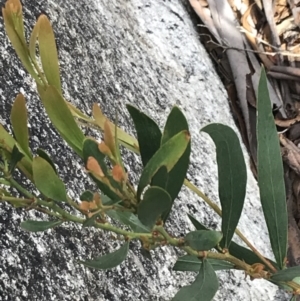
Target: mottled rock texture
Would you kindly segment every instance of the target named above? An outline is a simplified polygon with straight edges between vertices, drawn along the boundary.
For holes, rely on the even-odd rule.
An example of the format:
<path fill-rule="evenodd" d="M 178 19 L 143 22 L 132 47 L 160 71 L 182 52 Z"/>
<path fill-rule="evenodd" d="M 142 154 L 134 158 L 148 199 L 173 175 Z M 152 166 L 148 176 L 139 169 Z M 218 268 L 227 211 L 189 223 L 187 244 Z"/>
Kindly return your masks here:
<path fill-rule="evenodd" d="M 176 104 L 184 111 L 190 124 L 193 151 L 188 178 L 217 203 L 217 174 L 214 145 L 207 135 L 198 133 L 201 127 L 212 122 L 221 122 L 234 127 L 225 92 L 211 62 L 199 41 L 195 17 L 186 0 L 158 0 L 154 1 L 138 0 L 71 0 L 67 1 L 23 0 L 27 33 L 31 29 L 37 17 L 43 12 L 50 18 L 56 35 L 65 97 L 88 114 L 93 102 L 97 102 L 111 119 L 118 108 L 120 125 L 129 132 L 134 133 L 125 107 L 126 103 L 134 104 L 156 120 L 162 126 L 171 107 Z M 77 260 L 92 257 L 115 249 L 119 244 L 111 240 L 104 241 L 105 235 L 101 232 L 69 224 L 44 233 L 32 234 L 22 231 L 18 224 L 27 218 L 45 218 L 41 215 L 14 209 L 6 204 L 0 204 L 0 300 L 40 300 L 100 300 L 112 301 L 143 300 L 170 300 L 181 286 L 186 285 L 194 279 L 194 274 L 173 272 L 172 267 L 176 259 L 175 250 L 166 247 L 153 253 L 154 264 L 140 256 L 139 245 L 132 245 L 129 258 L 120 266 L 111 271 L 101 272 L 84 268 Z M 66 182 L 71 196 L 75 198 L 89 185 L 81 168 L 82 164 L 57 135 L 46 116 L 37 96 L 33 82 L 20 64 L 5 34 L 1 17 L 0 28 L 0 121 L 9 129 L 9 115 L 13 99 L 20 90 L 26 96 L 30 119 L 31 145 L 34 151 L 39 147 L 46 149 L 53 158 Z M 285 300 L 270 283 L 258 280 L 252 282 L 244 279 L 243 272 L 217 272 L 220 277 L 220 289 L 214 300 L 252 301 L 257 300 Z M 168 226 L 171 233 L 179 235 L 193 229 L 185 213 L 191 213 L 208 226 L 218 228 L 221 220 L 200 199 L 184 188 L 176 203 Z M 260 251 L 271 257 L 270 249 L 257 194 L 257 188 L 249 170 L 249 181 L 245 209 L 239 226 Z M 137 157 L 126 154 L 126 164 L 134 181 L 136 172 L 140 172 L 140 164 Z"/>

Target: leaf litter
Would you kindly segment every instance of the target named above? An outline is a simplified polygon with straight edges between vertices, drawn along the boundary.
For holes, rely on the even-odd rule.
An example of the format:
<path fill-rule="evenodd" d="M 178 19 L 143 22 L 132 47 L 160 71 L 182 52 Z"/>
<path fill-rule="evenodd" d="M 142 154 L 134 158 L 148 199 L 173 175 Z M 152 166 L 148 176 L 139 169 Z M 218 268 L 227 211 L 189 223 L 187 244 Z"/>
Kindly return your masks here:
<path fill-rule="evenodd" d="M 256 105 L 257 92 L 261 66 L 265 67 L 268 77 L 268 85 L 275 123 L 280 134 L 280 141 L 285 171 L 285 180 L 287 188 L 287 204 L 289 216 L 289 238 L 288 261 L 291 265 L 300 265 L 300 142 L 300 0 L 188 0 L 201 21 L 199 25 L 200 38 L 215 63 L 226 88 L 233 114 L 251 158 L 251 170 L 257 178 Z"/>

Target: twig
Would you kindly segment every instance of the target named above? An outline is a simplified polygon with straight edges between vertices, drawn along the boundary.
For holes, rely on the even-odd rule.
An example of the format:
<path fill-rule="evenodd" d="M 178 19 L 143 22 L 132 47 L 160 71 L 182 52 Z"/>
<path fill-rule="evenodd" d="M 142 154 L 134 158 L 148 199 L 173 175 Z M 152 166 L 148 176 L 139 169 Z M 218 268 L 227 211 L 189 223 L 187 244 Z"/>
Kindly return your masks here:
<path fill-rule="evenodd" d="M 222 216 L 222 212 L 220 208 L 215 204 L 195 186 L 191 183 L 185 180 L 184 184 L 199 196 L 216 212 L 219 216 Z M 236 229 L 235 232 L 245 243 L 261 260 L 263 262 L 269 267 L 271 271 L 276 272 L 276 268 L 261 254 L 260 253 L 249 241 L 242 233 L 239 229 Z"/>
<path fill-rule="evenodd" d="M 285 51 L 282 51 L 266 42 L 261 39 L 257 38 L 256 39 L 260 40 L 260 42 L 265 44 L 273 48 L 277 49 L 278 51 L 276 52 L 259 51 L 251 49 L 244 49 L 236 47 L 232 47 L 227 44 L 227 43 L 223 41 L 224 43 L 224 45 L 222 45 L 212 40 L 210 35 L 209 34 L 201 33 L 200 36 L 207 36 L 211 39 L 206 43 L 211 43 L 218 47 L 222 48 L 225 50 L 223 51 L 230 50 L 235 50 L 243 52 L 249 52 L 257 54 L 263 54 L 272 56 L 279 55 L 295 57 L 300 57 L 300 54 L 297 54 Z M 244 29 L 240 30 L 243 32 L 247 32 L 249 34 L 254 35 L 248 31 Z"/>

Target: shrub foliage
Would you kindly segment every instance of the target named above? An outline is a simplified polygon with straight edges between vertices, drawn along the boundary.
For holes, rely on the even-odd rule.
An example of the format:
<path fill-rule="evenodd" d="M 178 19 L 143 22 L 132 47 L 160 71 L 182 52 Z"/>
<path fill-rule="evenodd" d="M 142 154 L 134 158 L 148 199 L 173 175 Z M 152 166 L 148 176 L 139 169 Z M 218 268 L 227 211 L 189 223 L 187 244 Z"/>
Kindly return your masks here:
<path fill-rule="evenodd" d="M 19 0 L 8 0 L 2 10 L 7 35 L 24 67 L 36 82 L 38 94 L 51 121 L 59 134 L 83 161 L 86 171 L 98 189 L 94 191 L 82 191 L 78 202 L 68 196 L 64 182 L 60 178 L 49 155 L 40 148 L 35 156 L 29 147 L 26 102 L 22 94 L 17 95 L 11 111 L 12 136 L 0 123 L 0 201 L 8 203 L 15 207 L 30 208 L 45 213 L 50 217 L 48 221 L 26 220 L 19 225 L 26 231 L 44 231 L 69 222 L 80 224 L 84 227 L 92 227 L 116 233 L 122 242 L 122 246 L 114 252 L 79 262 L 92 269 L 111 269 L 122 263 L 126 258 L 132 241 L 140 239 L 144 255 L 151 256 L 150 250 L 163 246 L 178 247 L 187 253 L 174 264 L 174 271 L 193 271 L 198 273 L 193 284 L 184 287 L 174 296 L 173 301 L 200 300 L 211 301 L 218 288 L 217 270 L 235 269 L 242 270 L 252 279 L 262 278 L 275 284 L 292 293 L 292 300 L 300 291 L 300 267 L 286 268 L 287 238 L 287 215 L 282 163 L 278 137 L 272 114 L 265 71 L 262 69 L 258 92 L 258 111 L 257 126 L 258 148 L 258 182 L 263 210 L 268 229 L 275 261 L 265 258 L 236 228 L 243 209 L 247 179 L 245 162 L 238 137 L 230 127 L 220 124 L 209 124 L 201 130 L 209 135 L 216 145 L 219 182 L 219 194 L 222 211 L 189 182 L 185 179 L 191 150 L 191 138 L 186 118 L 178 107 L 172 108 L 162 131 L 151 118 L 131 105 L 126 106 L 137 132 L 137 139 L 127 134 L 105 117 L 98 105 L 94 104 L 91 118 L 64 99 L 60 81 L 59 65 L 53 30 L 47 16 L 40 15 L 31 33 L 29 41 L 25 39 L 21 5 Z M 193 217 L 188 216 L 195 228 L 184 237 L 173 237 L 164 227 L 183 183 L 202 197 L 222 217 L 221 231 L 208 229 Z M 143 168 L 138 182 L 133 185 L 129 182 L 120 153 L 120 145 L 140 154 Z M 79 125 L 80 121 L 97 128 L 104 138 L 101 142 L 84 135 Z M 40 194 L 30 191 L 15 179 L 16 169 L 32 182 Z M 243 247 L 231 240 L 235 232 L 244 240 L 248 248 Z M 15 188 L 20 194 L 12 195 L 9 187 Z M 119 227 L 112 221 L 118 221 Z"/>

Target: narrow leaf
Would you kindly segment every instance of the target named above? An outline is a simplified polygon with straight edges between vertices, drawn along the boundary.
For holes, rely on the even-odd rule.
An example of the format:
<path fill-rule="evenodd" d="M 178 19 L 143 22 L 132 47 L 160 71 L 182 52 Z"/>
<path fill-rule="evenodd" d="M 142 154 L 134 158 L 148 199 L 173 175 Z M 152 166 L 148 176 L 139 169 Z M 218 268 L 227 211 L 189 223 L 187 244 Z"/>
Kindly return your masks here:
<path fill-rule="evenodd" d="M 11 114 L 11 121 L 13 129 L 13 132 L 17 141 L 19 145 L 28 156 L 30 159 L 32 156 L 29 147 L 28 127 L 27 126 L 27 111 L 24 97 L 22 94 L 18 94 L 16 98 L 12 107 Z"/>
<path fill-rule="evenodd" d="M 190 220 L 196 229 L 197 230 L 209 230 L 208 228 L 203 225 L 192 216 L 188 214 L 188 216 Z"/>
<path fill-rule="evenodd" d="M 26 45 L 25 35 L 23 18 L 22 9 L 22 5 L 20 1 L 18 0 L 7 0 L 5 6 L 3 9 L 7 13 L 10 18 L 11 23 L 12 21 L 13 28 L 24 45 Z"/>
<path fill-rule="evenodd" d="M 39 33 L 38 37 L 39 41 L 39 49 L 43 70 L 47 79 L 49 85 L 54 86 L 58 92 L 58 93 L 62 94 L 61 87 L 59 68 L 57 52 L 54 34 L 49 20 L 45 15 L 41 15 L 38 19 Z"/>
<path fill-rule="evenodd" d="M 156 186 L 160 187 L 164 189 L 166 189 L 167 184 L 169 176 L 168 177 L 168 172 L 166 167 L 164 166 L 162 166 L 156 173 L 154 177 L 153 177 L 151 182 L 151 186 Z"/>
<path fill-rule="evenodd" d="M 38 232 L 47 230 L 53 228 L 62 224 L 64 222 L 60 221 L 39 221 L 31 220 L 27 220 L 22 222 L 21 221 L 20 227 L 24 230 L 32 232 Z"/>
<path fill-rule="evenodd" d="M 113 200 L 106 195 L 105 194 L 101 194 L 100 198 L 103 205 L 108 206 L 118 203 L 114 200 Z"/>
<path fill-rule="evenodd" d="M 184 130 L 188 130 L 188 124 L 186 118 L 178 107 L 174 106 L 168 116 L 161 139 L 161 144 L 165 143 L 171 138 L 178 133 Z"/>
<path fill-rule="evenodd" d="M 134 232 L 138 233 L 149 233 L 151 230 L 147 227 L 141 223 L 141 222 L 136 215 L 131 212 L 125 211 L 108 210 L 106 213 L 109 217 L 122 223 L 130 227 Z"/>
<path fill-rule="evenodd" d="M 143 166 L 145 166 L 155 153 L 159 149 L 162 135 L 160 130 L 157 124 L 149 117 L 131 105 L 126 105 L 127 108 L 134 122 L 135 127 L 137 134 L 138 140 Z"/>
<path fill-rule="evenodd" d="M 245 198 L 247 177 L 246 167 L 239 140 L 234 130 L 227 126 L 220 124 L 212 124 L 203 128 L 202 131 L 208 133 L 213 140 L 216 146 L 218 170 L 219 186 L 219 196 L 222 208 L 222 232 L 224 237 L 221 243 L 222 247 L 228 248 L 241 215 Z"/>
<path fill-rule="evenodd" d="M 246 262 L 247 264 L 252 265 L 256 263 L 260 263 L 264 265 L 266 264 L 252 251 L 234 242 L 230 243 L 229 252 L 232 256 L 239 258 L 241 260 Z M 276 268 L 278 268 L 276 263 L 275 263 L 271 260 L 267 258 L 266 259 Z M 265 269 L 269 269 L 267 265 Z"/>
<path fill-rule="evenodd" d="M 200 271 L 195 280 L 191 285 L 181 288 L 179 292 L 175 296 L 172 300 L 173 301 L 211 301 L 218 289 L 219 285 L 217 277 L 213 268 L 208 260 L 204 259 Z"/>
<path fill-rule="evenodd" d="M 140 180 L 138 187 L 137 194 L 138 198 L 140 198 L 141 194 L 146 186 L 149 184 L 152 178 L 155 174 L 162 166 L 166 167 L 168 172 L 173 168 L 183 154 L 190 140 L 190 136 L 188 131 L 181 131 L 170 139 L 164 144 L 158 150 L 152 157 L 148 162 L 143 171 Z"/>
<path fill-rule="evenodd" d="M 62 137 L 79 156 L 82 157 L 82 148 L 83 142 L 85 137 L 75 121 L 65 101 L 59 92 L 52 86 L 48 86 L 46 90 L 44 90 L 39 86 L 39 93 L 44 106 L 49 117 L 51 121 L 59 133 Z"/>
<path fill-rule="evenodd" d="M 138 217 L 141 222 L 146 226 L 152 228 L 157 220 L 161 216 L 163 212 L 170 210 L 172 204 L 170 196 L 166 191 L 159 187 L 152 186 L 144 193 L 143 199 L 140 203 L 138 209 Z"/>
<path fill-rule="evenodd" d="M 110 127 L 109 124 L 109 123 L 107 119 L 104 125 L 104 141 L 106 145 L 110 150 L 114 157 L 115 159 L 117 155 L 115 140 L 115 139 L 112 132 Z"/>
<path fill-rule="evenodd" d="M 252 251 L 244 247 L 239 245 L 233 241 L 230 244 L 229 248 L 229 252 L 232 256 L 236 257 L 250 265 L 252 265 L 256 263 L 259 263 L 264 264 L 264 262 Z M 208 228 L 203 225 L 192 216 L 188 215 L 189 218 L 192 223 L 197 230 L 208 230 Z M 266 258 L 273 266 L 277 268 L 276 263 L 275 263 L 271 260 L 267 258 Z M 220 252 L 220 250 L 216 248 L 216 251 Z"/>
<path fill-rule="evenodd" d="M 195 250 L 202 251 L 207 251 L 215 247 L 221 240 L 223 236 L 221 232 L 212 230 L 196 230 L 198 231 L 193 231 L 188 233 L 185 237 L 185 244 L 189 246 Z"/>
<path fill-rule="evenodd" d="M 168 175 L 168 179 L 166 187 L 166 190 L 170 195 L 173 203 L 180 191 L 187 173 L 188 168 L 189 164 L 189 160 L 191 149 L 191 142 L 189 142 L 187 146 L 185 151 Z M 188 131 L 189 129 L 187 121 L 184 115 L 178 107 L 173 107 L 167 119 L 162 138 L 161 144 L 165 144 L 168 140 L 181 131 L 185 130 Z M 166 212 L 163 216 L 164 222 L 168 217 L 170 212 Z"/>
<path fill-rule="evenodd" d="M 37 74 L 34 69 L 30 60 L 24 34 L 24 28 L 22 14 L 22 7 L 20 1 L 16 1 L 10 0 L 6 2 L 4 9 L 2 7 L 2 15 L 4 20 L 5 28 L 7 35 L 13 46 L 13 47 L 25 68 L 35 80 L 41 84 L 41 82 Z"/>
<path fill-rule="evenodd" d="M 271 276 L 271 280 L 276 281 L 281 281 L 285 282 L 287 281 L 291 281 L 295 278 L 300 277 L 300 266 L 296 266 L 289 268 L 279 271 L 275 274 Z"/>
<path fill-rule="evenodd" d="M 36 45 L 39 33 L 39 20 L 35 25 L 32 31 L 29 42 L 29 52 L 31 59 L 35 64 L 36 62 Z"/>
<path fill-rule="evenodd" d="M 284 265 L 284 261 L 287 253 L 287 218 L 286 197 L 283 170 L 283 166 L 277 132 L 273 117 L 271 103 L 267 86 L 267 80 L 265 71 L 262 67 L 258 90 L 258 100 L 257 109 L 258 113 L 257 120 L 257 132 L 258 148 L 257 152 L 258 164 L 258 183 L 260 192 L 260 196 L 263 210 L 269 233 L 270 240 L 273 252 L 278 266 L 282 269 Z"/>
<path fill-rule="evenodd" d="M 178 258 L 173 268 L 173 270 L 178 271 L 187 271 L 198 272 L 200 269 L 202 265 L 202 260 L 196 257 L 196 256 L 189 255 L 185 255 L 183 256 Z M 207 258 L 208 262 L 210 263 L 214 270 L 214 271 L 223 270 L 234 269 L 234 265 L 232 263 L 221 260 Z"/>
<path fill-rule="evenodd" d="M 72 116 L 80 119 L 89 123 L 93 124 L 94 122 L 93 118 L 92 118 L 88 116 L 79 109 L 74 105 L 71 103 L 67 101 L 66 102 L 66 103 L 68 107 L 72 114 Z"/>
<path fill-rule="evenodd" d="M 33 160 L 33 174 L 34 182 L 38 190 L 47 197 L 56 201 L 62 201 L 67 202 L 67 197 L 66 190 L 63 182 L 57 175 L 50 164 L 47 161 L 40 157 L 35 157 Z"/>
<path fill-rule="evenodd" d="M 129 242 L 127 242 L 119 249 L 109 254 L 104 255 L 96 258 L 92 260 L 80 261 L 80 263 L 81 263 L 88 267 L 98 269 L 104 270 L 113 268 L 117 266 L 123 262 L 126 258 L 128 253 L 129 247 Z"/>
<path fill-rule="evenodd" d="M 115 155 L 118 165 L 122 166 L 123 174 L 125 174 L 125 169 L 122 158 L 120 148 L 120 141 L 118 135 L 118 113 L 116 113 L 115 121 L 114 134 L 114 142 L 116 149 L 115 147 L 116 153 Z M 109 127 L 110 127 L 109 122 L 107 122 Z"/>

